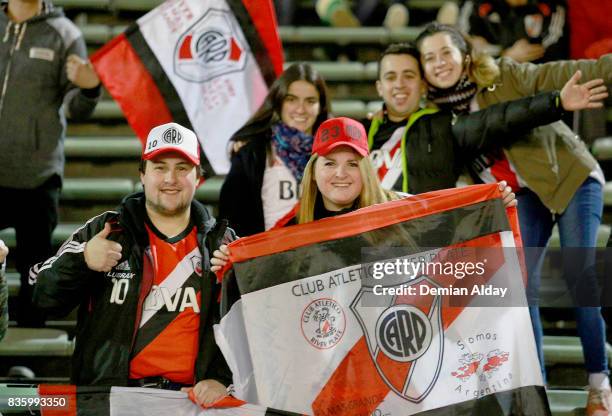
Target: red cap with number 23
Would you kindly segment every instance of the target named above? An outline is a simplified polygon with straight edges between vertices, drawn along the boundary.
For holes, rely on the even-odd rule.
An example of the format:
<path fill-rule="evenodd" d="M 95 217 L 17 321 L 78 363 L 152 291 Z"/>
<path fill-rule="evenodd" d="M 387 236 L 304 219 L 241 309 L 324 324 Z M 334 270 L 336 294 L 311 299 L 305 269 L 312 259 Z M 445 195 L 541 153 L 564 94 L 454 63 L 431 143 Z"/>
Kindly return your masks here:
<path fill-rule="evenodd" d="M 341 146 L 349 146 L 362 156 L 367 156 L 369 152 L 367 137 L 364 126 L 359 122 L 346 117 L 339 117 L 326 120 L 321 124 L 316 133 L 312 149 L 312 153 L 324 156 L 330 152 L 335 148 Z"/>

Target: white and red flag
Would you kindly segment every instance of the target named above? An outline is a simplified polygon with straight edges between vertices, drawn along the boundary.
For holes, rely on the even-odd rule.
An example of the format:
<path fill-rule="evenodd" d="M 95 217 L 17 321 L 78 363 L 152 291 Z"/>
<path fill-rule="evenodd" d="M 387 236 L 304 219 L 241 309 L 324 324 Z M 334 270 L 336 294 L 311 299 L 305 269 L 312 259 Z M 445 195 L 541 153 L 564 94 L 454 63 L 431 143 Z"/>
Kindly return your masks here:
<path fill-rule="evenodd" d="M 41 385 L 36 388 L 28 389 L 20 388 L 19 392 L 23 397 L 15 402 L 13 408 L 18 407 L 25 411 L 41 409 L 41 416 L 75 416 L 79 415 L 94 416 L 247 416 L 301 416 L 297 414 L 279 411 L 262 406 L 250 404 L 229 396 L 222 399 L 208 407 L 199 406 L 192 401 L 185 392 L 147 388 L 98 386 L 50 385 Z M 10 386 L 6 391 L 11 394 Z"/>
<path fill-rule="evenodd" d="M 271 84 L 282 71 L 283 57 L 271 0 L 168 0 L 139 19 L 124 32 L 109 42 L 92 56 L 92 62 L 104 85 L 120 106 L 129 123 L 143 143 L 152 127 L 173 121 L 195 130 L 203 150 L 203 163 L 209 173 L 224 174 L 229 170 L 227 143 L 232 134 L 245 123 L 262 102 Z"/>
<path fill-rule="evenodd" d="M 234 375 L 238 398 L 270 407 L 317 416 L 482 414 L 487 416 L 513 414 L 550 415 L 524 295 L 524 283 L 519 252 L 520 238 L 516 209 L 505 209 L 496 185 L 478 185 L 465 188 L 433 192 L 370 207 L 320 221 L 274 230 L 237 240 L 230 245 L 233 271 L 224 278 L 226 294 L 239 293 L 239 298 L 215 329 L 216 339 Z M 376 276 L 377 264 L 411 264 L 411 273 L 385 272 L 385 277 Z M 396 291 L 380 297 L 382 287 Z"/>

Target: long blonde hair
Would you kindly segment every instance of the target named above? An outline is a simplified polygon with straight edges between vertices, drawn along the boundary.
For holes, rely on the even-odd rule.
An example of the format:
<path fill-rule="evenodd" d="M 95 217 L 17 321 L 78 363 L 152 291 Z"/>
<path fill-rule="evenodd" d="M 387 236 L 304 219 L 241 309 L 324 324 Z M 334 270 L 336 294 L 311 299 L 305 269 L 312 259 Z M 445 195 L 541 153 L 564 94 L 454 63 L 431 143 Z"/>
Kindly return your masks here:
<path fill-rule="evenodd" d="M 366 156 L 359 161 L 359 169 L 361 176 L 363 185 L 358 200 L 358 204 L 357 208 L 361 208 L 376 204 L 398 199 L 398 198 L 393 192 L 385 191 L 381 186 L 376 173 L 371 163 L 370 159 Z M 316 162 L 318 158 L 318 154 L 313 154 L 305 167 L 303 178 L 301 184 L 301 192 L 300 205 L 297 220 L 298 224 L 314 221 L 314 213 L 316 201 L 320 192 L 316 183 L 314 171 Z"/>
<path fill-rule="evenodd" d="M 477 53 L 473 49 L 472 44 L 468 37 L 456 28 L 452 26 L 433 22 L 426 26 L 424 30 L 418 35 L 415 41 L 419 50 L 424 39 L 439 33 L 445 33 L 449 35 L 453 43 L 463 55 L 465 68 L 469 77 L 474 80 L 479 87 L 487 87 L 492 86 L 500 74 L 500 70 L 494 58 L 489 54 L 482 52 Z M 469 56 L 469 62 L 466 61 Z"/>
<path fill-rule="evenodd" d="M 478 53 L 471 52 L 471 59 L 468 64 L 467 73 L 476 83 L 480 87 L 488 87 L 493 85 L 500 74 L 500 70 L 494 58 L 490 55 L 482 52 Z"/>

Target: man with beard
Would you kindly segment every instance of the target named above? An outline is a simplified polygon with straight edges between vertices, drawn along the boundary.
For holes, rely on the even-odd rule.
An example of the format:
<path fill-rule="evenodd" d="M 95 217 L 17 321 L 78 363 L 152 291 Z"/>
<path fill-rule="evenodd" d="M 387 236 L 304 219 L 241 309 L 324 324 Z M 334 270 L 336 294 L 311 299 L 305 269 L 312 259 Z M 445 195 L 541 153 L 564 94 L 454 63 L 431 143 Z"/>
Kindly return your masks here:
<path fill-rule="evenodd" d="M 233 238 L 225 223 L 218 223 L 194 197 L 200 175 L 200 150 L 196 134 L 173 122 L 153 128 L 148 136 L 140 168 L 140 176 L 145 192 L 127 196 L 116 211 L 107 211 L 91 219 L 74 233 L 61 247 L 55 256 L 33 267 L 30 273 L 31 283 L 35 283 L 34 303 L 50 315 L 65 315 L 79 304 L 79 310 L 71 382 L 78 385 L 102 385 L 150 387 L 192 391 L 191 397 L 199 404 L 211 404 L 226 395 L 226 386 L 231 380 L 231 374 L 214 341 L 212 325 L 217 318 L 218 285 L 214 276 L 209 270 L 209 255 L 219 244 Z"/>

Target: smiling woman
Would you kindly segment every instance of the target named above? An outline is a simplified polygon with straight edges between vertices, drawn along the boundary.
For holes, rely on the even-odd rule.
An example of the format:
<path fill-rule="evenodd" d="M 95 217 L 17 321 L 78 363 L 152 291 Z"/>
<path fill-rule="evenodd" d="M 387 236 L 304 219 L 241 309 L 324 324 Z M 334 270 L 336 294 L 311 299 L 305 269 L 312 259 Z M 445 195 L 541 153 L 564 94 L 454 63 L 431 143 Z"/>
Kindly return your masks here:
<path fill-rule="evenodd" d="M 476 156 L 470 168 L 474 178 L 486 183 L 505 180 L 519 192 L 519 219 L 524 247 L 537 247 L 532 256 L 526 256 L 528 277 L 527 296 L 530 303 L 530 313 L 543 376 L 545 376 L 542 336 L 538 305 L 542 257 L 555 224 L 559 227 L 561 247 L 595 247 L 598 227 L 601 221 L 603 201 L 602 191 L 604 179 L 601 169 L 580 138 L 561 120 L 527 132 L 524 140 L 497 152 L 485 152 Z M 486 54 L 474 52 L 469 41 L 454 27 L 434 23 L 427 26 L 417 38 L 425 76 L 430 85 L 428 98 L 443 109 L 452 111 L 457 114 L 466 113 L 525 96 L 560 88 L 565 83 L 583 78 L 585 86 L 593 86 L 584 108 L 597 108 L 603 105 L 597 102 L 607 96 L 606 88 L 598 78 L 603 78 L 608 83 L 612 81 L 612 55 L 606 55 L 597 60 L 557 61 L 544 64 L 518 63 L 508 58 L 494 59 Z M 577 307 L 576 312 L 577 329 L 584 349 L 585 367 L 589 374 L 589 393 L 587 415 L 609 414 L 612 404 L 612 392 L 608 378 L 608 363 L 605 344 L 605 327 L 598 307 Z M 564 256 L 563 270 L 581 270 L 579 273 L 563 273 L 571 288 L 579 286 L 584 292 L 597 293 L 598 289 L 588 282 L 594 282 L 595 259 L 591 256 Z M 604 401 L 608 407 L 606 412 L 599 412 Z M 580 284 L 572 279 L 580 276 Z"/>
<path fill-rule="evenodd" d="M 339 148 L 333 150 L 325 156 L 322 156 L 315 161 L 315 182 L 322 191 L 323 203 L 328 210 L 342 210 L 350 207 L 358 196 L 362 188 L 362 180 L 359 168 L 359 162 L 362 157 L 356 152 L 350 149 Z"/>
<path fill-rule="evenodd" d="M 287 126 L 308 134 L 312 134 L 314 125 L 320 112 L 320 102 L 319 94 L 314 85 L 306 81 L 299 80 L 291 83 L 282 104 L 281 111 L 281 121 Z"/>
<path fill-rule="evenodd" d="M 451 47 L 452 44 L 451 35 L 447 33 L 439 33 L 429 38 L 424 39 L 423 43 L 428 43 L 426 53 L 422 53 L 422 62 L 428 81 L 440 88 L 448 88 L 456 84 L 463 72 L 463 63 L 464 59 L 458 48 Z M 468 63 L 470 58 L 466 55 L 465 59 Z"/>
<path fill-rule="evenodd" d="M 315 137 L 311 157 L 305 169 L 302 185 L 302 191 L 297 222 L 303 223 L 339 214 L 398 198 L 394 193 L 382 189 L 369 158 L 367 138 L 364 127 L 358 122 L 349 118 L 341 117 L 328 120 L 321 125 Z"/>
<path fill-rule="evenodd" d="M 221 189 L 219 214 L 221 218 L 226 218 L 239 235 L 244 236 L 264 231 L 271 228 L 283 217 L 295 207 L 299 197 L 299 185 L 311 152 L 314 134 L 321 123 L 327 119 L 330 110 L 325 83 L 319 74 L 308 64 L 300 63 L 288 67 L 272 86 L 265 100 L 254 116 L 231 138 L 234 145 L 230 170 Z"/>

